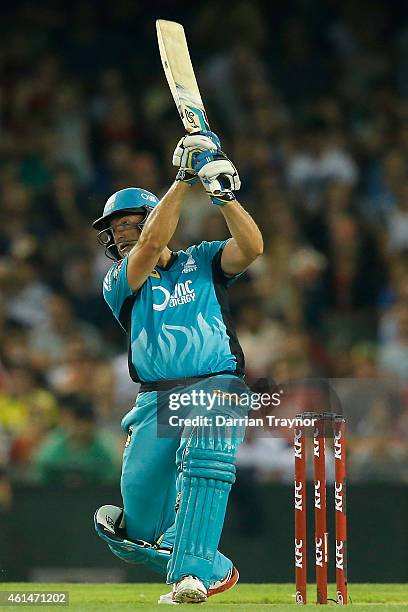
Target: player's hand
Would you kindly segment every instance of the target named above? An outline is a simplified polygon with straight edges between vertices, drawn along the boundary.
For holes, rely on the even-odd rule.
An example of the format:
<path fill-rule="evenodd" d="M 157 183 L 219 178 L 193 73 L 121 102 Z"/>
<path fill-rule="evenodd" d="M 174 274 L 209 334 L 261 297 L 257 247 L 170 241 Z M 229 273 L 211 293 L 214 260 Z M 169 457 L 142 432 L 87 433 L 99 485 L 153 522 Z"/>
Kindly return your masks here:
<path fill-rule="evenodd" d="M 202 183 L 212 202 L 217 205 L 223 205 L 236 198 L 232 192 L 240 189 L 241 183 L 237 170 L 233 164 L 225 154 L 221 151 L 213 153 L 209 150 L 193 154 L 193 169 L 198 175 Z"/>
<path fill-rule="evenodd" d="M 192 171 L 192 155 L 197 152 L 208 150 L 212 152 L 218 152 L 221 148 L 220 140 L 216 134 L 210 131 L 205 130 L 194 134 L 189 134 L 180 139 L 175 149 L 172 162 L 174 166 L 181 168 L 186 168 Z"/>

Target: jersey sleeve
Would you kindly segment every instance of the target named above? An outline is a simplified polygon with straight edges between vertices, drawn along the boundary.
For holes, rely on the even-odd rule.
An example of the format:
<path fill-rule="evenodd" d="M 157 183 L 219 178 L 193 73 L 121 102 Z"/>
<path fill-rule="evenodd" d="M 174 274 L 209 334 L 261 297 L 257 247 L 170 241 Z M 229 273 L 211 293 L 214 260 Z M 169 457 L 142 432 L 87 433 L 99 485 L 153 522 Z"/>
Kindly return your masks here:
<path fill-rule="evenodd" d="M 134 293 L 128 283 L 127 276 L 127 269 L 128 257 L 125 257 L 124 259 L 116 263 L 110 268 L 105 277 L 103 283 L 103 295 L 105 300 L 111 309 L 116 319 L 119 321 L 119 316 L 123 305 L 126 299 Z"/>
<path fill-rule="evenodd" d="M 223 250 L 229 239 L 221 241 L 212 241 L 210 242 L 204 241 L 195 247 L 197 256 L 199 256 L 202 261 L 209 264 L 212 268 L 213 273 L 220 282 L 226 286 L 228 286 L 237 280 L 241 276 L 242 272 L 234 275 L 226 275 L 223 271 L 221 265 L 221 258 Z"/>

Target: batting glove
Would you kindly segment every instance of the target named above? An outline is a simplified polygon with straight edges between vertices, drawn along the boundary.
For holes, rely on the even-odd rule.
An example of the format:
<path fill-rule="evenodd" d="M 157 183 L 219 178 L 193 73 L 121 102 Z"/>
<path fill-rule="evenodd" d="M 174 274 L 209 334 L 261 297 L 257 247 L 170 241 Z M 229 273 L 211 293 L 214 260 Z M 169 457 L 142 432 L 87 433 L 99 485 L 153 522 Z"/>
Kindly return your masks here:
<path fill-rule="evenodd" d="M 193 155 L 193 168 L 197 173 L 203 185 L 211 200 L 214 204 L 222 206 L 235 198 L 233 191 L 240 189 L 241 183 L 238 173 L 235 167 L 226 155 L 221 151 L 214 153 L 210 151 L 204 151 Z"/>
<path fill-rule="evenodd" d="M 185 168 L 180 168 L 176 176 L 176 181 L 180 181 L 185 183 L 191 186 L 199 182 L 199 178 L 196 172 L 189 170 Z"/>
<path fill-rule="evenodd" d="M 187 135 L 180 139 L 173 154 L 172 164 L 177 167 L 192 169 L 192 157 L 193 153 L 206 150 L 213 152 L 219 151 L 221 148 L 220 140 L 216 134 L 210 131 L 204 131 Z"/>

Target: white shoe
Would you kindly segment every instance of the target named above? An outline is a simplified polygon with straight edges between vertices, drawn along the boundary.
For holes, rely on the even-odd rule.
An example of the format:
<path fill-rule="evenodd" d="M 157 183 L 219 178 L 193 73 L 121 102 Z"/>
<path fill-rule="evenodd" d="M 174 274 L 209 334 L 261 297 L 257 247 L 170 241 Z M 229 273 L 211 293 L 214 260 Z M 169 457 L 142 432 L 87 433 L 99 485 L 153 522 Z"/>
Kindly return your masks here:
<path fill-rule="evenodd" d="M 207 592 L 207 597 L 220 593 L 233 587 L 237 582 L 239 578 L 239 574 L 237 569 L 234 565 L 227 573 L 225 577 L 211 584 Z M 158 604 L 166 604 L 170 605 L 180 603 L 174 600 L 173 591 L 159 597 Z"/>
<path fill-rule="evenodd" d="M 158 604 L 177 605 L 178 605 L 178 602 L 174 601 L 173 600 L 173 593 L 172 591 L 168 593 L 160 596 L 158 602 Z"/>
<path fill-rule="evenodd" d="M 183 576 L 173 587 L 173 600 L 177 603 L 201 603 L 207 601 L 207 589 L 199 579 L 193 576 Z"/>
<path fill-rule="evenodd" d="M 158 601 L 159 604 L 169 604 L 171 605 L 183 603 L 204 603 L 207 599 L 207 590 L 203 583 L 198 578 L 191 576 L 186 576 L 173 585 L 173 591 L 161 596 Z"/>
<path fill-rule="evenodd" d="M 175 601 L 173 598 L 173 591 L 172 591 L 168 593 L 160 596 L 159 601 L 158 599 L 158 604 L 177 605 L 178 605 L 182 602 Z M 205 602 L 190 601 L 186 601 L 182 603 L 203 603 Z"/>

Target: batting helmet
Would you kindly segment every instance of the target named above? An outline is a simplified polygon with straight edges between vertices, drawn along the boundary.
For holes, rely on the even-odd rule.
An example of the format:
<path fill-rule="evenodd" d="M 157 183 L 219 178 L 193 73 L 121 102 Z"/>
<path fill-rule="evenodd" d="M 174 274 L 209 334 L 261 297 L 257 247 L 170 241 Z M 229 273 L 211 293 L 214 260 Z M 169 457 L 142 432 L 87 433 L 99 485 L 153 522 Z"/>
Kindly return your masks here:
<path fill-rule="evenodd" d="M 155 195 L 148 191 L 140 188 L 126 188 L 116 192 L 110 196 L 105 205 L 102 216 L 93 222 L 93 227 L 99 231 L 97 238 L 99 243 L 105 246 L 105 254 L 110 258 L 116 260 L 121 259 L 110 224 L 113 217 L 123 214 L 130 213 L 144 213 L 145 215 L 138 225 L 142 229 L 145 222 L 149 214 L 158 203 L 159 199 Z"/>

